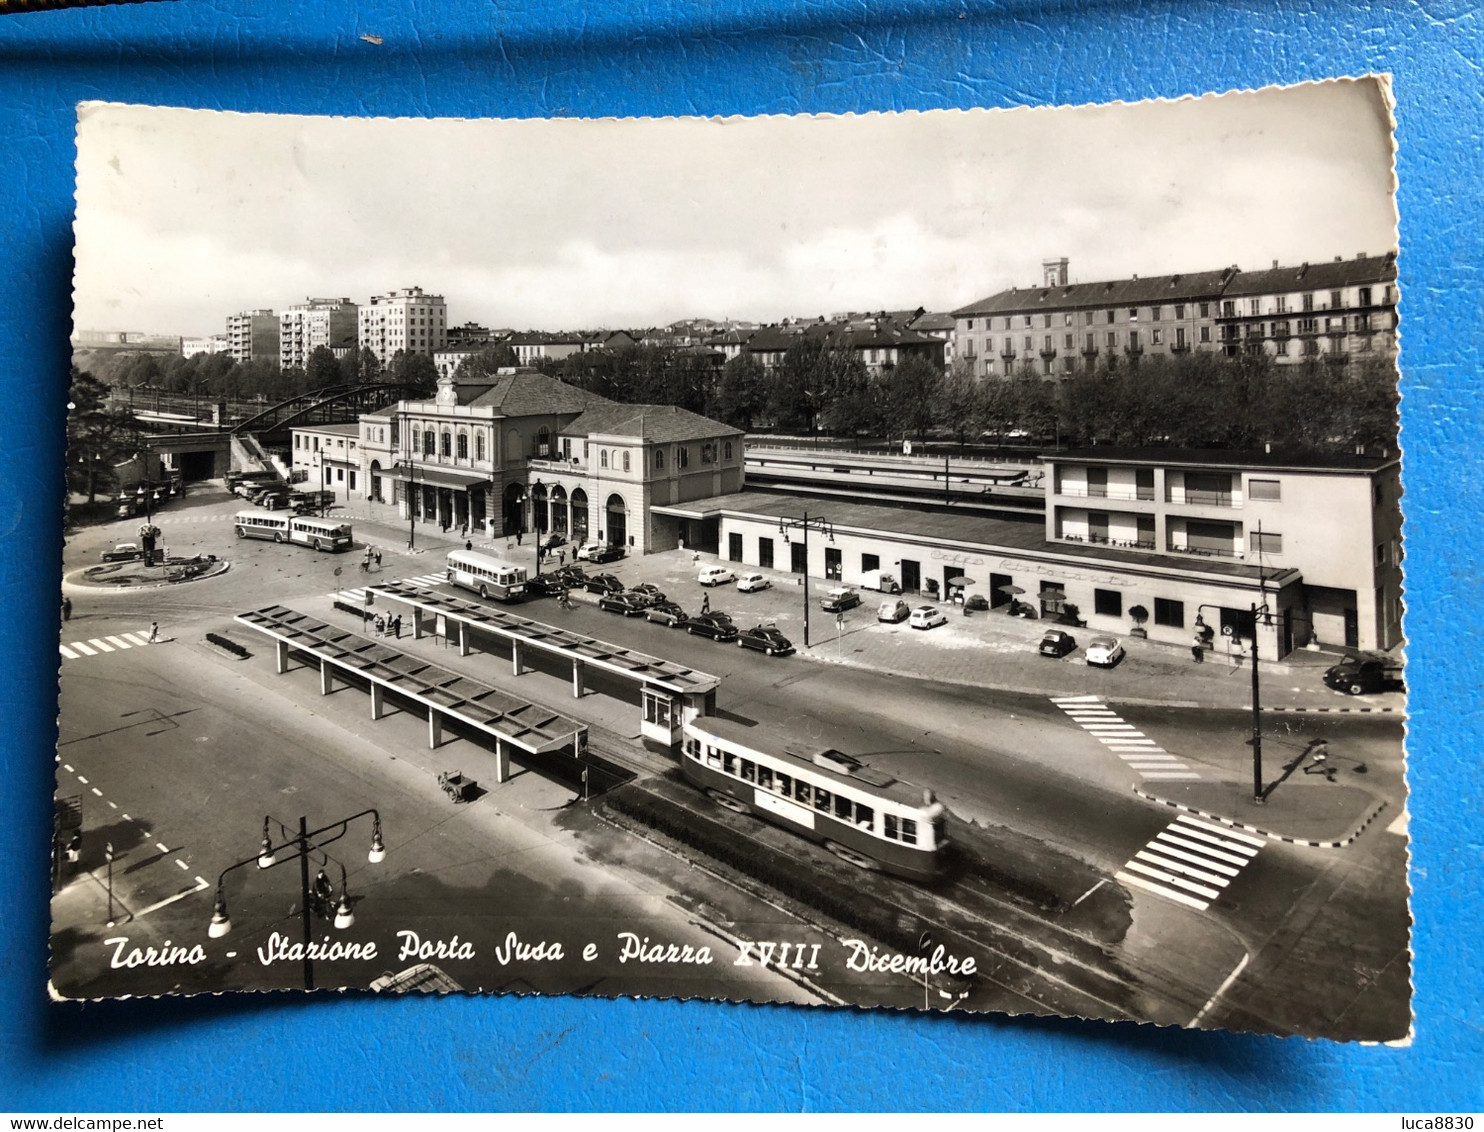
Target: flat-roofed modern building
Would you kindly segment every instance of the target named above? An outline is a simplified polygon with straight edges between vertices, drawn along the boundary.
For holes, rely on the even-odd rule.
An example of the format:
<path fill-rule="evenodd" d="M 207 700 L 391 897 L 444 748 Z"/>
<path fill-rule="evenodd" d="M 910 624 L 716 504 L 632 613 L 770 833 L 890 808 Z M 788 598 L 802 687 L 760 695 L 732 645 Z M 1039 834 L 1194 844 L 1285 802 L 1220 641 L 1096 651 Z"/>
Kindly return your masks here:
<path fill-rule="evenodd" d="M 226 322 L 226 335 L 228 342 L 228 351 L 236 361 L 243 363 L 266 358 L 277 361 L 279 356 L 279 335 L 280 323 L 277 315 L 272 309 L 259 309 L 228 315 Z"/>
<path fill-rule="evenodd" d="M 447 342 L 447 313 L 444 297 L 425 293 L 421 287 L 414 286 L 371 297 L 368 303 L 358 307 L 358 342 L 362 348 L 370 349 L 384 366 L 398 353 L 434 356 Z"/>
<path fill-rule="evenodd" d="M 280 313 L 279 358 L 281 367 L 307 367 L 309 356 L 318 347 L 343 352 L 356 341 L 358 332 L 358 306 L 347 298 L 331 299 L 310 297 L 305 302 L 290 307 Z"/>

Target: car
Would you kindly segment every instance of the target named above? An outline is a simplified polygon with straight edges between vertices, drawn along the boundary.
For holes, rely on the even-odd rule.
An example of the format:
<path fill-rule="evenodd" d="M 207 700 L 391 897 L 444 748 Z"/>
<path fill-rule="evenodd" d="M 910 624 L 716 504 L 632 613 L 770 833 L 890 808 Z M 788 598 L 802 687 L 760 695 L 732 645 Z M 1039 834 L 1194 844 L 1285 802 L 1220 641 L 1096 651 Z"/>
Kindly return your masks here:
<path fill-rule="evenodd" d="M 1065 656 L 1076 649 L 1077 645 L 1075 638 L 1065 631 L 1056 629 L 1047 629 L 1038 645 L 1038 651 L 1040 655 L 1058 658 Z"/>
<path fill-rule="evenodd" d="M 601 548 L 605 544 L 595 541 L 589 541 L 576 546 L 574 548 L 572 557 L 574 561 L 587 560 L 590 556 Z"/>
<path fill-rule="evenodd" d="M 588 576 L 582 567 L 572 563 L 561 567 L 549 576 L 560 579 L 567 588 L 580 588 L 586 585 Z"/>
<path fill-rule="evenodd" d="M 911 610 L 907 603 L 900 599 L 892 599 L 881 603 L 878 610 L 878 621 L 889 623 L 899 623 L 909 617 Z"/>
<path fill-rule="evenodd" d="M 590 554 L 587 560 L 596 564 L 601 564 L 620 560 L 626 555 L 623 548 L 606 544 Z"/>
<path fill-rule="evenodd" d="M 1084 657 L 1086 665 L 1108 668 L 1116 666 L 1125 656 L 1124 649 L 1116 637 L 1101 635 L 1091 639 L 1085 649 Z"/>
<path fill-rule="evenodd" d="M 718 641 L 729 641 L 737 638 L 738 630 L 727 613 L 716 611 L 696 615 L 683 623 L 687 633 L 704 635 Z"/>
<path fill-rule="evenodd" d="M 1340 662 L 1326 670 L 1323 675 L 1323 682 L 1329 687 L 1353 696 L 1401 688 L 1403 684 L 1403 662 L 1398 658 L 1379 652 L 1354 652 L 1343 655 Z"/>
<path fill-rule="evenodd" d="M 771 588 L 771 582 L 760 573 L 750 573 L 737 578 L 736 587 L 739 592 L 756 592 Z"/>
<path fill-rule="evenodd" d="M 706 587 L 710 587 L 736 581 L 736 575 L 728 568 L 721 566 L 710 566 L 702 569 L 697 576 L 699 584 Z"/>
<path fill-rule="evenodd" d="M 526 579 L 524 592 L 526 596 L 536 597 L 547 596 L 557 596 L 565 589 L 570 588 L 560 575 L 553 573 L 530 576 Z"/>
<path fill-rule="evenodd" d="M 740 647 L 751 648 L 761 651 L 770 656 L 782 656 L 791 655 L 795 650 L 791 642 L 774 625 L 760 625 L 738 633 L 737 642 Z"/>
<path fill-rule="evenodd" d="M 639 614 L 643 614 L 647 606 L 642 596 L 629 592 L 606 593 L 601 596 L 598 603 L 600 610 L 619 612 L 627 616 Z"/>
<path fill-rule="evenodd" d="M 631 587 L 630 592 L 644 598 L 647 606 L 655 605 L 667 601 L 667 595 L 656 586 L 650 583 L 642 583 Z"/>
<path fill-rule="evenodd" d="M 539 539 L 538 544 L 539 549 L 543 551 L 549 551 L 557 548 L 563 546 L 566 542 L 565 536 L 559 533 L 552 532 L 545 535 Z"/>
<path fill-rule="evenodd" d="M 948 623 L 947 617 L 938 607 L 931 605 L 924 605 L 912 610 L 908 622 L 911 628 L 925 630 Z"/>
<path fill-rule="evenodd" d="M 110 550 L 104 551 L 101 556 L 101 561 L 106 562 L 133 561 L 143 558 L 143 550 L 135 543 L 128 542 L 118 544 Z"/>
<path fill-rule="evenodd" d="M 586 579 L 584 586 L 587 592 L 602 594 L 615 594 L 624 591 L 625 586 L 619 579 L 610 574 L 596 574 Z"/>
<path fill-rule="evenodd" d="M 851 608 L 861 605 L 862 600 L 858 591 L 851 587 L 844 586 L 831 588 L 821 600 L 821 608 L 827 612 L 841 613 Z"/>
<path fill-rule="evenodd" d="M 666 600 L 650 606 L 645 611 L 646 619 L 651 622 L 665 624 L 671 627 L 681 627 L 689 619 L 689 615 L 676 603 Z"/>

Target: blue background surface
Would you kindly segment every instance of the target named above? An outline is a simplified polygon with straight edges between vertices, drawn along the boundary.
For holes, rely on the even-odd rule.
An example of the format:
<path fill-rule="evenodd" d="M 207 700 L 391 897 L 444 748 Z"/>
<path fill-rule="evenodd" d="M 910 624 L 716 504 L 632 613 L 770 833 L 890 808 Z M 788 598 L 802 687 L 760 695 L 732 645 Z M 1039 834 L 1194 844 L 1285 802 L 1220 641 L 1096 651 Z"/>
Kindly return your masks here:
<path fill-rule="evenodd" d="M 7 848 L 0 878 L 0 1110 L 109 1110 L 613 1108 L 1337 1109 L 1480 1110 L 1480 764 L 1479 435 L 1481 62 L 1479 14 L 1467 3 L 1020 2 L 714 0 L 696 3 L 446 0 L 435 2 L 183 1 L 0 17 L 0 182 L 7 190 L 0 245 L 8 293 L 0 311 L 0 647 L 7 659 L 0 822 Z M 56 589 L 70 302 L 74 103 L 94 99 L 255 111 L 394 116 L 703 115 L 1078 103 L 1174 96 L 1370 72 L 1394 75 L 1398 122 L 1410 657 L 1416 1041 L 1408 1050 L 1086 1023 L 624 1000 L 517 999 L 313 1001 L 282 995 L 56 1006 L 45 999 L 49 807 L 55 727 Z"/>

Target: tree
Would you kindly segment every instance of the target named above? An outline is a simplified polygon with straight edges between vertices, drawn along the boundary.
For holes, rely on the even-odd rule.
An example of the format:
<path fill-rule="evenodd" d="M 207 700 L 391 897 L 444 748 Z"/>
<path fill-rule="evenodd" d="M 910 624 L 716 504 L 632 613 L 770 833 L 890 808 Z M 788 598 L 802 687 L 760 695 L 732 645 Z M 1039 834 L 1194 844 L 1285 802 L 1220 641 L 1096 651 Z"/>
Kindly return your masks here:
<path fill-rule="evenodd" d="M 974 376 L 972 360 L 959 359 L 939 381 L 931 406 L 933 419 L 937 426 L 957 435 L 961 448 L 965 444 L 968 434 L 980 432 L 984 426 L 985 386 L 992 383 L 995 387 L 1000 384 L 997 379 L 987 378 L 984 383 Z"/>
<path fill-rule="evenodd" d="M 506 344 L 495 344 L 484 348 L 476 353 L 466 355 L 459 363 L 455 371 L 455 379 L 459 381 L 474 381 L 495 376 L 499 369 L 519 366 L 519 360 L 513 348 Z"/>
<path fill-rule="evenodd" d="M 343 378 L 340 363 L 331 350 L 324 346 L 317 346 L 309 355 L 306 368 L 306 384 L 308 390 L 319 390 L 340 384 Z"/>
<path fill-rule="evenodd" d="M 921 438 L 934 423 L 934 411 L 944 379 L 943 371 L 922 356 L 911 355 L 882 373 L 882 411 L 888 433 L 910 433 Z"/>
<path fill-rule="evenodd" d="M 115 480 L 115 466 L 138 453 L 142 447 L 142 439 L 132 412 L 112 410 L 106 402 L 112 388 L 73 366 L 71 373 L 71 400 L 68 419 L 68 478 L 70 491 L 87 495 L 89 504 L 93 502 L 100 487 L 111 487 Z"/>
<path fill-rule="evenodd" d="M 729 360 L 724 367 L 704 410 L 707 415 L 731 425 L 750 431 L 766 407 L 766 375 L 764 369 L 750 354 L 743 352 Z"/>

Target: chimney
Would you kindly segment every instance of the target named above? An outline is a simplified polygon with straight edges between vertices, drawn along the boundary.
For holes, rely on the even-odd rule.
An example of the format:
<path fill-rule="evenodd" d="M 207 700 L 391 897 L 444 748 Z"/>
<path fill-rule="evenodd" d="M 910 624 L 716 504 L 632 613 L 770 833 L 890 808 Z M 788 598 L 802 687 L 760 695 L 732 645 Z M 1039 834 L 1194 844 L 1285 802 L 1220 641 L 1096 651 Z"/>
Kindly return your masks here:
<path fill-rule="evenodd" d="M 1275 258 L 1272 261 L 1272 267 L 1275 271 L 1279 266 L 1279 260 Z"/>
<path fill-rule="evenodd" d="M 1137 273 L 1132 274 L 1132 280 L 1137 281 L 1139 277 Z"/>

